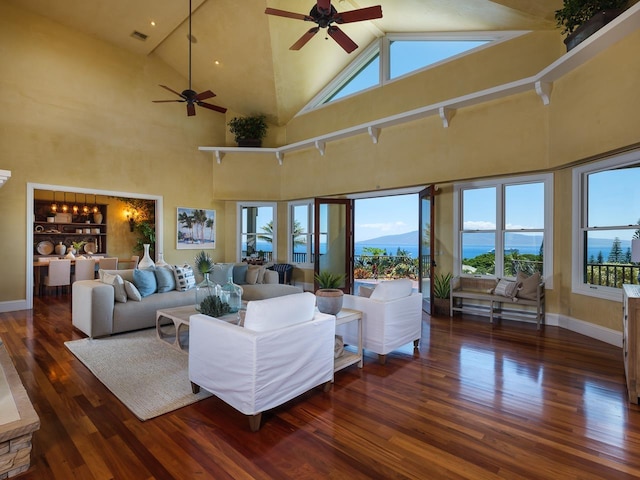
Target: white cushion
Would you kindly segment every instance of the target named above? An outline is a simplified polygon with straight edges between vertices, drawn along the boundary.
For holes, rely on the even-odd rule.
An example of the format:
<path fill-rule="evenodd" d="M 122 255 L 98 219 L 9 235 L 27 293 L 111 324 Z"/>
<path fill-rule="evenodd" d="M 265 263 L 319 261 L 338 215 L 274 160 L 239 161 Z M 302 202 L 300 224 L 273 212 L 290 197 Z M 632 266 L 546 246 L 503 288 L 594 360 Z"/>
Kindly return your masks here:
<path fill-rule="evenodd" d="M 139 291 L 135 285 L 131 282 L 127 280 L 124 280 L 124 287 L 127 295 L 127 299 L 140 302 L 142 298 L 142 297 Z"/>
<path fill-rule="evenodd" d="M 266 284 L 279 284 L 279 277 L 278 272 L 277 272 L 273 270 L 265 270 L 263 279 L 263 283 Z"/>
<path fill-rule="evenodd" d="M 309 292 L 304 293 L 294 294 L 262 300 L 248 302 L 247 307 L 244 324 L 245 328 L 256 331 L 263 331 L 276 329 L 308 321 L 314 317 L 316 296 Z"/>
<path fill-rule="evenodd" d="M 114 291 L 115 301 L 122 303 L 126 303 L 128 298 L 125 290 L 123 278 L 119 275 L 114 275 L 103 271 L 102 280 L 103 283 L 112 285 L 114 287 Z"/>
<path fill-rule="evenodd" d="M 382 301 L 389 301 L 409 296 L 412 293 L 413 285 L 412 281 L 408 279 L 396 279 L 398 280 L 386 281 L 381 283 L 376 286 L 369 298 L 372 299 Z"/>

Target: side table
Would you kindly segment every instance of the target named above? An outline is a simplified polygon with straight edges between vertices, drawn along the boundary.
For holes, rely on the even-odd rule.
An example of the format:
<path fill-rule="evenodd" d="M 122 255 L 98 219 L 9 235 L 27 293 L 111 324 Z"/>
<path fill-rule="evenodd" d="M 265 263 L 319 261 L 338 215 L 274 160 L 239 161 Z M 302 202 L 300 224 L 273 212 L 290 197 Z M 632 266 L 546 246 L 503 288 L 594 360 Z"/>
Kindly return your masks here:
<path fill-rule="evenodd" d="M 362 311 L 344 308 L 336 314 L 336 326 L 346 324 L 357 320 L 358 328 L 358 344 L 356 353 L 345 350 L 341 356 L 335 359 L 334 366 L 334 373 L 349 366 L 357 363 L 359 368 L 363 368 L 363 352 L 362 329 Z"/>

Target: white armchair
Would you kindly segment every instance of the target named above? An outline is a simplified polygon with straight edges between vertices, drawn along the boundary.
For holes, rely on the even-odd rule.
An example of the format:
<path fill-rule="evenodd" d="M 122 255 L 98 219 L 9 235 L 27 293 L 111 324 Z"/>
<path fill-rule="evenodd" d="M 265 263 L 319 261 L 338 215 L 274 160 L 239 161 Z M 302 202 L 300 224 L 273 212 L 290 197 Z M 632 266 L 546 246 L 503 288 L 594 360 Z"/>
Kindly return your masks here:
<path fill-rule="evenodd" d="M 321 384 L 329 391 L 333 380 L 334 360 L 335 317 L 315 311 L 315 296 L 310 293 L 300 293 L 270 299 L 248 302 L 243 327 L 201 314 L 191 316 L 189 334 L 189 377 L 195 394 L 201 387 L 249 417 L 251 431 L 259 430 L 262 412 L 278 406 Z"/>
<path fill-rule="evenodd" d="M 369 297 L 349 295 L 344 295 L 343 307 L 363 311 L 362 323 L 363 327 L 363 347 L 378 354 L 380 363 L 385 364 L 387 354 L 401 346 L 413 341 L 415 348 L 419 344 L 422 328 L 422 295 L 416 292 L 412 293 L 412 282 L 408 279 L 400 279 L 379 283 Z M 352 324 L 338 327 L 336 334 L 343 335 L 345 343 L 357 344 L 357 332 Z"/>

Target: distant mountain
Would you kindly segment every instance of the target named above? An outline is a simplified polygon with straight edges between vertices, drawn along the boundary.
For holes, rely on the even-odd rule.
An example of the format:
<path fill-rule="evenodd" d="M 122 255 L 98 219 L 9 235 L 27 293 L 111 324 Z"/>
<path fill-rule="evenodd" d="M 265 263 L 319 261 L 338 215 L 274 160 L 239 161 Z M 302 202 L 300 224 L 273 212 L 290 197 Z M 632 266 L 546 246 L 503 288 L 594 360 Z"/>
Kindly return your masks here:
<path fill-rule="evenodd" d="M 418 231 L 407 232 L 407 233 L 392 235 L 383 236 L 374 238 L 367 240 L 356 242 L 356 245 L 395 245 L 399 246 L 406 245 L 414 245 L 414 246 L 418 244 Z"/>

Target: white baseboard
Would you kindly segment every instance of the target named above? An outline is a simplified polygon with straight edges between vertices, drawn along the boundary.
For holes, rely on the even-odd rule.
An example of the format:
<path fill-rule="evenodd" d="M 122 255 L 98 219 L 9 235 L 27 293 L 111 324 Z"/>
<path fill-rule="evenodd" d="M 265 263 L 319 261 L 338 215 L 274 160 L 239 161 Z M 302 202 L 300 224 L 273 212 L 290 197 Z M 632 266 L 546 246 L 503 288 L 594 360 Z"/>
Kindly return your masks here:
<path fill-rule="evenodd" d="M 28 305 L 26 300 L 14 300 L 10 301 L 0 302 L 0 313 L 9 312 L 13 311 L 26 310 L 30 308 Z"/>
<path fill-rule="evenodd" d="M 558 326 L 604 342 L 622 348 L 622 332 L 563 315 L 551 313 L 547 313 L 545 325 Z"/>

